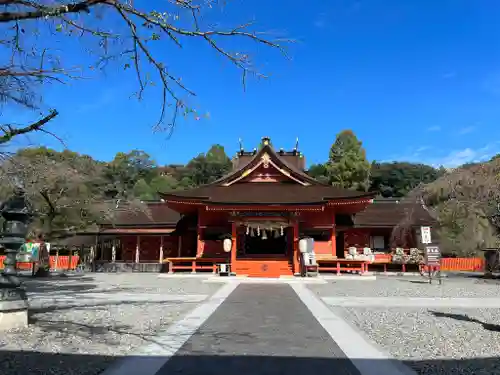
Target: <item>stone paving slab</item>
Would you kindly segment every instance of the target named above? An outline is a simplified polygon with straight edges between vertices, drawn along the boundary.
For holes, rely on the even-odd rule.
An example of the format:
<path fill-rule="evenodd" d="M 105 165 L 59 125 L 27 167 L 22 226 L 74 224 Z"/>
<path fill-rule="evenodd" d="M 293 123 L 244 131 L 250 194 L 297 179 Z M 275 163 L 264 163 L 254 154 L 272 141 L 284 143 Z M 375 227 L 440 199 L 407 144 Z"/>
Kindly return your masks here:
<path fill-rule="evenodd" d="M 292 373 L 322 375 L 360 375 L 358 371 L 298 297 L 290 285 L 265 284 L 241 284 L 236 289 L 162 368 L 156 375 L 168 375 L 178 373 L 189 375 L 213 375 L 223 373 L 229 375 L 242 375 L 249 374 L 270 375 Z"/>

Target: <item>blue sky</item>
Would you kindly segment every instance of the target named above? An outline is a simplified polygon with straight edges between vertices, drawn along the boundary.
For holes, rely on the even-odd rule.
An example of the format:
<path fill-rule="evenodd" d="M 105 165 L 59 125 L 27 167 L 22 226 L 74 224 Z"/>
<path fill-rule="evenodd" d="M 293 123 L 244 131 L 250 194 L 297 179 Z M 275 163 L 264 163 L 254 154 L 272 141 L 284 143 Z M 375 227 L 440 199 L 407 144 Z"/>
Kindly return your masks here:
<path fill-rule="evenodd" d="M 453 166 L 466 162 L 486 159 L 500 151 L 500 2 L 493 0 L 405 0 L 310 0 L 306 2 L 295 0 L 230 1 L 224 12 L 214 11 L 209 16 L 225 25 L 235 25 L 255 18 L 259 30 L 275 30 L 298 41 L 289 47 L 290 61 L 271 49 L 251 48 L 258 66 L 272 77 L 267 80 L 249 79 L 245 92 L 242 87 L 239 72 L 229 63 L 201 43 L 190 43 L 180 52 L 169 47 L 162 48 L 158 55 L 198 95 L 188 103 L 211 116 L 207 120 L 180 122 L 170 138 L 150 130 L 158 115 L 158 94 L 153 88 L 140 103 L 130 96 L 134 90 L 133 76 L 116 67 L 101 75 L 62 86 L 46 86 L 44 93 L 47 104 L 58 108 L 62 115 L 50 125 L 49 130 L 58 134 L 70 149 L 109 161 L 116 152 L 142 148 L 161 164 L 182 163 L 216 143 L 222 144 L 231 156 L 237 150 L 239 137 L 248 150 L 258 145 L 261 136 L 269 136 L 276 147 L 293 148 L 297 136 L 309 164 L 325 161 L 336 134 L 343 129 L 352 129 L 363 142 L 370 160 L 403 160 Z M 61 149 L 57 141 L 49 137 L 36 135 L 16 142 L 15 147 L 36 142 Z M 71 50 L 74 61 L 85 62 L 89 58 L 73 46 L 62 45 Z M 231 41 L 228 48 L 246 50 L 252 46 Z M 15 113 L 16 121 L 22 121 L 28 115 Z"/>

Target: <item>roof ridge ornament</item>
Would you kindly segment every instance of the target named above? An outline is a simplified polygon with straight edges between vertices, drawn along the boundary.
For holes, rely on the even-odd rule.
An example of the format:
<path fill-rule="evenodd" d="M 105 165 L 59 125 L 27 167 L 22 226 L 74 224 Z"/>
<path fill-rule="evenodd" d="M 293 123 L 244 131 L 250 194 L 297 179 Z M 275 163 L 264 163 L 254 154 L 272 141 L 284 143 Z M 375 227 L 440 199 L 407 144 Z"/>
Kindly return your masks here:
<path fill-rule="evenodd" d="M 262 144 L 265 146 L 267 146 L 271 144 L 271 142 L 270 137 L 265 136 L 267 137 L 262 137 Z"/>

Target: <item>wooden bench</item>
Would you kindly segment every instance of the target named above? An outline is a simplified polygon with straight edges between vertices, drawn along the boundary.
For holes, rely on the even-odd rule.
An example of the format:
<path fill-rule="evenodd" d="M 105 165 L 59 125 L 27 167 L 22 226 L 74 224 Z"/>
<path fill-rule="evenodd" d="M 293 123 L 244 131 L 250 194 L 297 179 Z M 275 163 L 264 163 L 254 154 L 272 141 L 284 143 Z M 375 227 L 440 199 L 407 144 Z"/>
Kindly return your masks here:
<path fill-rule="evenodd" d="M 359 260 L 339 259 L 334 256 L 323 256 L 321 257 L 317 257 L 316 261 L 317 261 L 319 268 L 319 272 L 326 271 L 336 271 L 337 275 L 340 275 L 342 271 L 351 271 L 358 272 L 361 274 L 367 273 L 368 265 L 368 261 L 364 260 Z"/>
<path fill-rule="evenodd" d="M 168 273 L 173 273 L 176 271 L 183 271 L 190 270 L 192 274 L 198 271 L 212 271 L 212 273 L 217 273 L 217 264 L 223 263 L 227 263 L 229 260 L 226 258 L 211 258 L 183 257 L 176 257 L 174 258 L 168 258 L 164 259 L 163 263 L 168 263 Z"/>

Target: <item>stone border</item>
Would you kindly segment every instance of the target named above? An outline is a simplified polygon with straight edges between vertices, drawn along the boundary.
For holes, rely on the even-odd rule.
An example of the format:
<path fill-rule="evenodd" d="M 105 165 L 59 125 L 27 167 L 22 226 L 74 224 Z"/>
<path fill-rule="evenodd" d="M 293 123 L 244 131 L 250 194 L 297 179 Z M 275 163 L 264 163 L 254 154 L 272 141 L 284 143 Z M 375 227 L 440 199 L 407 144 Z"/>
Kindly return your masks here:
<path fill-rule="evenodd" d="M 223 286 L 205 302 L 197 307 L 186 315 L 182 320 L 171 325 L 163 332 L 154 337 L 155 342 L 144 347 L 138 349 L 130 356 L 118 361 L 99 375 L 155 375 L 187 341 L 237 287 L 239 283 L 230 283 Z"/>
<path fill-rule="evenodd" d="M 396 360 L 388 354 L 380 350 L 373 344 L 360 332 L 340 317 L 335 314 L 311 291 L 302 285 L 293 285 L 292 287 L 302 301 L 308 308 L 314 316 L 362 375 L 416 375 L 416 373 L 401 362 Z"/>

